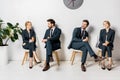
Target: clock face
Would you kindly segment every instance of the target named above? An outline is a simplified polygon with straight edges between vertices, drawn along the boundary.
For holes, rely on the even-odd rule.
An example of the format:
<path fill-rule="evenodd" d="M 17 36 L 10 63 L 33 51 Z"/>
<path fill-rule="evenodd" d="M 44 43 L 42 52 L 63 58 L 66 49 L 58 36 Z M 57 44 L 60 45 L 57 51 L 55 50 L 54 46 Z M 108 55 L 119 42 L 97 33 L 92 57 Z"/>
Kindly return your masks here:
<path fill-rule="evenodd" d="M 70 9 L 77 9 L 82 5 L 83 1 L 84 0 L 63 0 L 64 3 L 66 7 L 68 7 Z"/>

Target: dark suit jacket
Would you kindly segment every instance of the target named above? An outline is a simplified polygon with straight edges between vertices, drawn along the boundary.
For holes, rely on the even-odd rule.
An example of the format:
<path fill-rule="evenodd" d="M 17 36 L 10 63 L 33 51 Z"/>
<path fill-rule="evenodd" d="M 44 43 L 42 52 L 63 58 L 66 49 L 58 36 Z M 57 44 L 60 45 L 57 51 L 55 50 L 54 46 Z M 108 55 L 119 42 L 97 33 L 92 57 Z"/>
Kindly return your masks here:
<path fill-rule="evenodd" d="M 33 36 L 35 39 L 34 43 L 36 43 L 36 36 L 35 32 L 32 28 L 30 31 L 30 37 L 28 31 L 26 29 L 22 31 L 22 35 L 23 43 L 27 43 L 25 44 L 29 43 L 29 38 L 30 40 Z M 36 44 L 34 45 L 36 48 Z"/>
<path fill-rule="evenodd" d="M 80 36 L 81 34 L 81 27 L 77 27 L 79 28 L 75 28 L 73 32 L 72 39 L 69 46 L 68 45 L 68 49 L 73 48 L 75 47 L 73 46 L 78 46 L 73 44 L 73 43 L 77 43 L 82 42 L 83 39 L 85 39 L 87 36 L 88 38 L 88 32 L 86 30 L 85 32 L 82 40 L 82 37 Z"/>
<path fill-rule="evenodd" d="M 55 50 L 62 48 L 61 47 L 60 37 L 61 33 L 61 29 L 60 29 L 57 27 L 55 27 L 52 37 L 50 38 L 49 39 L 51 41 L 52 45 L 52 49 Z M 50 29 L 47 29 L 44 36 L 44 39 L 48 39 L 47 38 L 50 37 Z M 46 44 L 45 47 L 46 49 Z"/>
<path fill-rule="evenodd" d="M 107 45 L 113 48 L 113 43 L 115 35 L 115 31 L 110 28 L 108 33 L 107 34 L 107 41 L 110 43 Z M 105 43 L 106 39 L 106 29 L 102 29 L 100 32 L 99 41 L 100 42 L 98 47 L 101 48 L 102 44 Z"/>

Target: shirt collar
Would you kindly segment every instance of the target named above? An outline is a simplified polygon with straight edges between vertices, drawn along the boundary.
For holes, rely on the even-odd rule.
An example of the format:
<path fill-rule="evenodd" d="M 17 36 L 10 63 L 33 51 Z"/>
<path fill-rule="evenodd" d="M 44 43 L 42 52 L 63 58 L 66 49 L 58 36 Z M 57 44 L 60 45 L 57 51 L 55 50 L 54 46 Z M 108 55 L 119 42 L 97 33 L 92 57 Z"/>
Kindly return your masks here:
<path fill-rule="evenodd" d="M 84 29 L 84 31 L 86 30 L 81 27 L 81 31 L 83 31 Z"/>
<path fill-rule="evenodd" d="M 56 27 L 55 26 L 51 28 L 53 31 L 54 31 Z"/>

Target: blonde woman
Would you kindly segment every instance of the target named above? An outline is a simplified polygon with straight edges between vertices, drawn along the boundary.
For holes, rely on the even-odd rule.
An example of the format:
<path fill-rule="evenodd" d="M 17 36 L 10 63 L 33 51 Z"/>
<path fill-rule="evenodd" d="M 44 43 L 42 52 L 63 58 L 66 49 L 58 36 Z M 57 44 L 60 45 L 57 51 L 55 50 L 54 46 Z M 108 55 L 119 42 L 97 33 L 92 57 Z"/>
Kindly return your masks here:
<path fill-rule="evenodd" d="M 23 29 L 22 35 L 23 41 L 23 45 L 22 45 L 24 49 L 30 50 L 29 51 L 29 58 L 30 56 L 29 61 L 29 68 L 31 69 L 33 66 L 33 54 L 37 63 L 40 63 L 40 61 L 37 56 L 35 50 L 36 52 L 36 35 L 33 29 L 32 28 L 32 23 L 29 21 L 28 20 L 25 24 L 26 29 L 24 31 Z"/>
<path fill-rule="evenodd" d="M 107 68 L 109 71 L 112 69 L 112 52 L 114 39 L 115 33 L 115 31 L 109 27 L 111 26 L 109 20 L 108 22 L 107 20 L 103 22 L 104 30 L 103 28 L 100 32 L 99 42 L 100 40 L 99 47 L 102 51 L 102 57 L 103 59 L 101 68 L 104 70 Z M 109 61 L 107 66 L 105 66 L 105 62 L 104 58 L 105 60 L 106 50 L 108 54 L 108 57 Z"/>

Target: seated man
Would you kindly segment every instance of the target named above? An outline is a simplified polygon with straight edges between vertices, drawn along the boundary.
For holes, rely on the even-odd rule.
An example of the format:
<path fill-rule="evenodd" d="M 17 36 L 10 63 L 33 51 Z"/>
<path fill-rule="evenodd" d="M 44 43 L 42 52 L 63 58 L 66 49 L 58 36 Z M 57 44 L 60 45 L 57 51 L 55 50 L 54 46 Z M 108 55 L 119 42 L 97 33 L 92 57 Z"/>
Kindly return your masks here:
<path fill-rule="evenodd" d="M 43 42 L 47 45 L 45 45 L 46 51 L 46 64 L 43 70 L 43 71 L 47 71 L 50 67 L 49 62 L 52 61 L 53 61 L 52 54 L 52 52 L 56 50 L 61 48 L 60 40 L 61 30 L 60 28 L 59 30 L 59 28 L 55 26 L 55 21 L 53 19 L 49 19 L 47 20 L 49 29 L 47 29 L 44 37 L 42 41 Z"/>
<path fill-rule="evenodd" d="M 81 63 L 82 61 L 81 67 L 82 71 L 84 71 L 85 73 L 86 69 L 84 65 L 86 61 L 87 56 L 87 52 L 89 52 L 90 56 L 93 57 L 94 57 L 95 61 L 96 62 L 100 60 L 100 56 L 99 58 L 94 52 L 90 46 L 88 42 L 88 32 L 86 30 L 87 26 L 88 28 L 89 22 L 88 20 L 83 20 L 82 25 L 83 26 L 74 29 L 73 34 L 72 40 L 69 46 L 68 45 L 68 49 L 73 48 L 71 49 L 80 50 L 83 52 L 82 57 Z"/>

